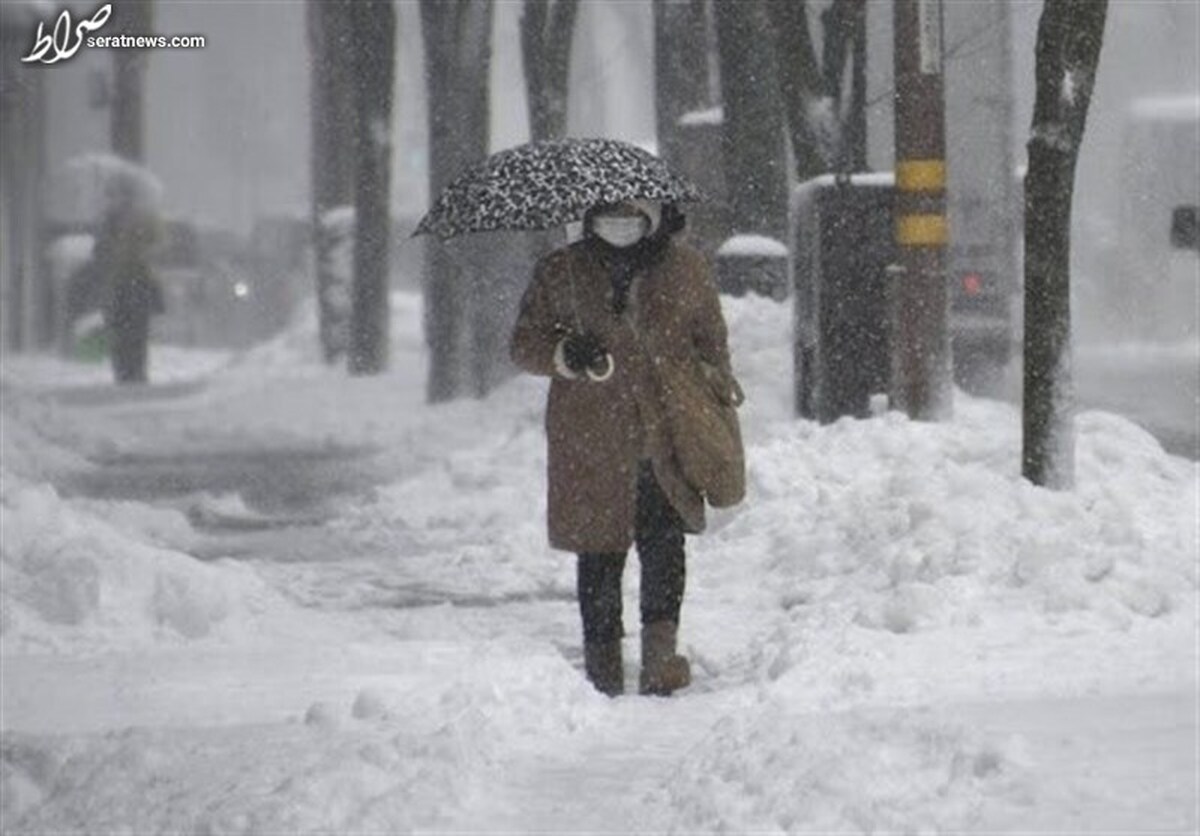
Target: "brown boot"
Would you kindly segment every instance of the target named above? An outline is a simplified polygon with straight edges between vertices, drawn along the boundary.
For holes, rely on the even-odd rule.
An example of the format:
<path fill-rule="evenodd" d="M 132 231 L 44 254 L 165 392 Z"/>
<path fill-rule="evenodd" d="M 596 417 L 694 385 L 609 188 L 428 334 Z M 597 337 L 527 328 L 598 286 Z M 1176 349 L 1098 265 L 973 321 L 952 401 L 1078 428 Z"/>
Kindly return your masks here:
<path fill-rule="evenodd" d="M 624 693 L 624 673 L 621 642 L 617 641 L 585 643 L 584 647 L 586 675 L 596 689 L 607 696 L 614 697 Z"/>
<path fill-rule="evenodd" d="M 679 689 L 687 687 L 691 683 L 690 664 L 686 658 L 676 653 L 677 626 L 674 622 L 665 621 L 642 625 L 642 665 L 639 688 L 642 695 L 667 696 Z"/>

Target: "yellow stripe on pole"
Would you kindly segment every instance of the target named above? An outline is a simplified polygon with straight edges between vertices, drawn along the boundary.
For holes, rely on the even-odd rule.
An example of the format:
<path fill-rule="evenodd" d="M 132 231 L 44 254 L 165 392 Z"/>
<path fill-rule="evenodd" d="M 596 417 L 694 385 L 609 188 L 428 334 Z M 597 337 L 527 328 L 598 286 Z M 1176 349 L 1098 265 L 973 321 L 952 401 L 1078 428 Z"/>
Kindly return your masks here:
<path fill-rule="evenodd" d="M 908 160 L 900 161 L 896 167 L 896 186 L 899 191 L 910 192 L 939 192 L 945 190 L 946 182 L 946 165 L 943 159 L 928 159 L 926 160 Z"/>
<path fill-rule="evenodd" d="M 948 239 L 948 232 L 946 216 L 938 214 L 912 214 L 899 216 L 896 222 L 896 242 L 903 246 L 944 246 Z"/>

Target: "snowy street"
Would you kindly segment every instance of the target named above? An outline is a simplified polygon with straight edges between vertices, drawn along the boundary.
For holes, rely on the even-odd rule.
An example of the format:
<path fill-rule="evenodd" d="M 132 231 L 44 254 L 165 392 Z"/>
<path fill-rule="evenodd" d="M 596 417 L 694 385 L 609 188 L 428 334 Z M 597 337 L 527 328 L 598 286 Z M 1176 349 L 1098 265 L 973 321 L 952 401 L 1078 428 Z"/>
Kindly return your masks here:
<path fill-rule="evenodd" d="M 105 369 L 17 358 L 4 365 L 2 724 L 2 822 L 5 833 L 523 832 L 1194 832 L 1197 827 L 1197 463 L 1169 455 L 1144 431 L 1110 414 L 1080 416 L 1080 486 L 1065 495 L 1037 490 L 1017 479 L 1018 415 L 1009 405 L 960 397 L 948 425 L 919 425 L 895 415 L 822 427 L 793 419 L 778 370 L 787 366 L 788 309 L 764 300 L 726 300 L 736 368 L 750 397 L 744 411 L 751 484 L 746 504 L 712 516 L 708 535 L 692 538 L 682 640 L 697 682 L 671 699 L 600 697 L 583 678 L 572 559 L 545 546 L 543 382 L 519 377 L 485 400 L 423 406 L 419 297 L 393 296 L 393 370 L 378 379 L 352 379 L 317 363 L 306 318 L 271 343 L 236 356 L 157 353 L 157 383 L 131 398 L 99 384 Z M 626 682 L 637 679 L 636 570 L 626 573 Z"/>

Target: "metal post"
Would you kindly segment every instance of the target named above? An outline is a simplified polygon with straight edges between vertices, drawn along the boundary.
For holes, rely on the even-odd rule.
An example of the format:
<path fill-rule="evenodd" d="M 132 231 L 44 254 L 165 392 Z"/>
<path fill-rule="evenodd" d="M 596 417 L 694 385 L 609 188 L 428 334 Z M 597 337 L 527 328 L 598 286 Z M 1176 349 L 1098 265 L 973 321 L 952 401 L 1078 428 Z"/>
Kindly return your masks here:
<path fill-rule="evenodd" d="M 895 207 L 895 235 L 902 272 L 895 286 L 891 403 L 919 420 L 939 420 L 949 417 L 951 410 L 951 367 L 947 325 L 948 299 L 945 275 L 945 250 L 948 239 L 945 191 L 946 185 L 942 0 L 894 0 L 895 125 L 896 194 Z"/>

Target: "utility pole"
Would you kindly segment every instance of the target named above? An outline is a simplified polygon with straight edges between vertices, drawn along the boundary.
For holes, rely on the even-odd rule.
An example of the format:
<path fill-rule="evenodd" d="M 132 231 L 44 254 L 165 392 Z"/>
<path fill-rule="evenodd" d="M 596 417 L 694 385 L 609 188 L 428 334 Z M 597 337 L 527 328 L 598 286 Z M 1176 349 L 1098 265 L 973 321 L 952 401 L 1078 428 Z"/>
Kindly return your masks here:
<path fill-rule="evenodd" d="M 895 236 L 900 260 L 895 271 L 891 398 L 892 404 L 917 420 L 947 419 L 951 412 L 951 366 L 947 324 L 948 300 L 945 273 L 945 250 L 948 239 L 945 190 L 946 183 L 942 0 L 894 0 L 895 145 Z"/>
<path fill-rule="evenodd" d="M 755 233 L 779 239 L 785 238 L 788 206 L 785 137 L 778 83 L 777 61 L 770 33 L 767 0 L 732 1 L 714 4 L 724 116 L 722 150 L 729 201 L 734 217 L 732 234 Z"/>

